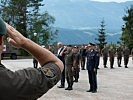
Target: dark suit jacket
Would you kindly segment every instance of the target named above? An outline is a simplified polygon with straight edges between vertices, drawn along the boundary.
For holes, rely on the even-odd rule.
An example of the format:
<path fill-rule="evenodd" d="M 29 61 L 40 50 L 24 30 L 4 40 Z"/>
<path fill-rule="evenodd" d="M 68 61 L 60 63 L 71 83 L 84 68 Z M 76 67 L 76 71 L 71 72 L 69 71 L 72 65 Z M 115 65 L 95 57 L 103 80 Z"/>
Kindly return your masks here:
<path fill-rule="evenodd" d="M 95 60 L 98 60 L 96 56 L 96 52 L 94 50 L 92 51 L 87 51 L 86 53 L 87 61 L 87 65 L 86 63 L 87 67 L 87 70 L 94 70 L 95 67 L 96 69 L 97 64 L 96 63 L 97 61 Z"/>
<path fill-rule="evenodd" d="M 59 54 L 61 53 L 64 48 L 65 47 L 62 47 L 58 55 L 56 56 L 64 63 L 65 63 L 64 56 L 65 55 L 60 56 Z"/>

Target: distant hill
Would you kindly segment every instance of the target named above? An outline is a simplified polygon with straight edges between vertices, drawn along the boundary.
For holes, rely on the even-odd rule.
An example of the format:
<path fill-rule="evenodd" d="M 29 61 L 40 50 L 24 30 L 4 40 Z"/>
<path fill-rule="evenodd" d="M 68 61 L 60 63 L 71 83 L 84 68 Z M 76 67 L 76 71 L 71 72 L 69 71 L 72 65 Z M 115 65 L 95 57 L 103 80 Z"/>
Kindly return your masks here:
<path fill-rule="evenodd" d="M 71 29 L 57 28 L 55 28 L 59 30 L 57 41 L 60 41 L 64 43 L 65 44 L 89 44 L 87 43 L 92 42 L 97 43 L 96 39 L 98 34 L 97 30 L 85 30 Z M 108 43 L 117 43 L 118 39 L 119 40 L 121 32 L 119 32 L 117 33 L 112 31 L 113 33 L 114 34 L 108 33 L 107 32 L 107 36 L 106 39 Z"/>
<path fill-rule="evenodd" d="M 104 18 L 106 26 L 106 32 L 108 33 L 107 40 L 109 42 L 111 42 L 116 43 L 121 35 L 121 27 L 123 24 L 123 22 L 122 17 L 126 14 L 125 10 L 132 4 L 133 4 L 133 1 L 125 2 L 121 3 L 111 2 L 96 2 L 88 0 L 45 0 L 44 2 L 45 6 L 40 10 L 47 10 L 51 15 L 55 17 L 56 21 L 54 26 L 59 30 L 58 41 L 62 41 L 64 43 L 71 43 L 69 44 L 78 43 L 86 43 L 89 41 L 97 42 L 95 40 L 95 39 L 97 36 L 96 34 L 98 30 L 100 23 L 102 20 Z"/>

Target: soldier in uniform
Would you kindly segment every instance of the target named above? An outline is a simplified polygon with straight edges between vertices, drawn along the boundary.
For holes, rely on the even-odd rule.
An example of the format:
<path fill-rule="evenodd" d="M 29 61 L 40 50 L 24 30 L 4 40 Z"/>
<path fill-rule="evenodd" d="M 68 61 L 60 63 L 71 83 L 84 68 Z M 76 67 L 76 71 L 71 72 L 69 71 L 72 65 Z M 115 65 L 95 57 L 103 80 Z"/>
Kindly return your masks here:
<path fill-rule="evenodd" d="M 52 52 L 54 55 L 54 47 L 51 45 L 49 45 L 48 48 L 48 50 Z"/>
<path fill-rule="evenodd" d="M 100 58 L 100 54 L 101 56 L 100 51 L 100 50 L 98 46 L 99 45 L 95 45 L 95 49 L 97 60 L 96 65 L 98 70 L 99 69 L 98 65 L 99 67 Z"/>
<path fill-rule="evenodd" d="M 131 53 L 132 57 L 132 61 L 133 59 L 133 49 L 132 47 Z"/>
<path fill-rule="evenodd" d="M 65 53 L 65 69 L 66 67 L 65 71 L 66 75 L 65 73 L 66 77 L 66 79 L 68 86 L 65 90 L 73 90 L 73 86 L 72 88 L 73 84 L 73 73 L 74 67 L 73 69 L 74 61 L 74 55 L 72 51 L 72 46 L 70 45 L 67 46 L 67 51 Z"/>
<path fill-rule="evenodd" d="M 116 51 L 117 55 L 117 59 L 118 67 L 121 67 L 122 53 L 123 51 L 121 47 L 119 46 Z"/>
<path fill-rule="evenodd" d="M 74 82 L 78 82 L 80 69 L 80 65 L 81 57 L 77 46 L 74 46 L 73 50 L 74 54 L 74 66 L 73 64 L 74 70 L 74 78 L 75 78 Z"/>
<path fill-rule="evenodd" d="M 60 80 L 62 69 L 63 71 L 63 64 L 56 56 L 46 49 L 42 47 L 30 40 L 26 38 L 20 33 L 12 27 L 11 26 L 7 24 L 6 27 L 8 36 L 9 36 L 7 40 L 8 40 L 9 43 L 18 48 L 22 48 L 31 54 L 37 59 L 41 66 L 40 68 L 32 68 L 32 67 L 19 70 L 17 70 L 14 72 L 9 69 L 7 69 L 4 65 L 0 65 L 0 93 L 3 95 L 0 95 L 0 100 L 36 100 L 39 98 L 55 85 L 58 84 L 56 83 Z"/>
<path fill-rule="evenodd" d="M 97 92 L 97 74 L 96 76 L 97 72 L 97 68 L 96 63 L 97 62 L 96 59 L 97 61 L 96 53 L 94 49 L 94 44 L 90 43 L 88 46 L 88 50 L 86 52 L 87 62 L 87 66 L 88 74 L 89 78 L 90 88 L 87 92 L 92 92 L 93 93 Z"/>
<path fill-rule="evenodd" d="M 38 60 L 37 62 L 36 58 L 33 57 L 33 67 L 36 68 L 38 67 Z"/>
<path fill-rule="evenodd" d="M 85 55 L 86 49 L 83 45 L 80 50 L 81 58 L 81 69 L 84 70 L 85 70 L 85 57 L 86 59 Z"/>
<path fill-rule="evenodd" d="M 110 62 L 110 68 L 113 69 L 114 67 L 113 68 L 114 63 L 115 51 L 113 48 L 113 46 L 111 46 L 109 50 L 109 54 Z"/>
<path fill-rule="evenodd" d="M 125 68 L 129 68 L 127 66 L 129 59 L 130 51 L 128 47 L 126 46 L 124 50 L 123 50 L 124 62 Z"/>
<path fill-rule="evenodd" d="M 103 58 L 103 62 L 104 68 L 107 68 L 106 64 L 107 66 L 108 54 L 108 47 L 107 49 L 106 45 L 105 43 L 104 47 L 101 52 L 102 52 Z"/>

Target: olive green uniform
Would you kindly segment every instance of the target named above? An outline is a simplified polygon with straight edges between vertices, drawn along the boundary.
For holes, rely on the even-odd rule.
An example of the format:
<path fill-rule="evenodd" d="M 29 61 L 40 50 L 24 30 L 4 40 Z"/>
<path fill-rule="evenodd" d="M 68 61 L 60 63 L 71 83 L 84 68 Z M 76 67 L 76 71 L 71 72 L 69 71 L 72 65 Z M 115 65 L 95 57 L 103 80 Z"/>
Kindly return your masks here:
<path fill-rule="evenodd" d="M 73 66 L 74 56 L 73 52 L 66 52 L 65 55 L 65 74 L 66 72 L 65 76 L 66 74 L 66 79 L 68 84 L 68 88 L 72 88 L 73 84 L 73 72 L 72 68 Z"/>
<path fill-rule="evenodd" d="M 102 51 L 103 58 L 103 62 L 104 68 L 108 67 L 105 65 L 107 65 L 108 55 L 108 49 L 107 48 L 103 48 Z"/>
<path fill-rule="evenodd" d="M 36 99 L 41 97 L 44 94 L 51 88 L 59 81 L 61 76 L 61 72 L 59 68 L 56 64 L 52 63 L 48 63 L 42 67 L 38 68 L 28 68 L 21 70 L 16 71 L 14 72 L 8 69 L 3 65 L 0 65 L 0 96 L 0 100 L 36 100 Z"/>
<path fill-rule="evenodd" d="M 74 53 L 74 78 L 75 78 L 74 82 L 78 82 L 80 69 L 80 63 L 81 57 L 79 52 L 75 52 L 77 53 Z"/>
<path fill-rule="evenodd" d="M 132 61 L 133 59 L 133 49 L 132 47 L 131 53 L 132 57 Z"/>
<path fill-rule="evenodd" d="M 115 51 L 114 49 L 109 49 L 109 53 L 110 63 L 110 68 L 113 68 L 114 63 Z"/>
<path fill-rule="evenodd" d="M 122 48 L 118 47 L 120 48 L 117 48 L 117 59 L 118 67 L 121 67 L 122 53 L 122 50 L 123 52 Z"/>
<path fill-rule="evenodd" d="M 125 68 L 129 68 L 127 66 L 129 60 L 130 50 L 127 48 L 123 50 L 124 62 Z"/>

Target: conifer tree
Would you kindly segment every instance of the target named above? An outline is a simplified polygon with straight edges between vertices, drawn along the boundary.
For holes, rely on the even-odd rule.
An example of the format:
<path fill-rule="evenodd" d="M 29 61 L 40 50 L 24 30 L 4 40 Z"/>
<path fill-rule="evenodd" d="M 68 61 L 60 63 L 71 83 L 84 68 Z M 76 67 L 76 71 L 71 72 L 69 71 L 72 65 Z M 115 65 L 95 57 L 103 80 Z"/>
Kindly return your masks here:
<path fill-rule="evenodd" d="M 131 7 L 127 9 L 126 14 L 123 18 L 124 23 L 125 22 L 123 26 L 122 27 L 122 35 L 121 40 L 123 41 L 124 45 L 128 46 L 129 48 L 133 48 L 133 5 L 131 5 Z"/>
<path fill-rule="evenodd" d="M 105 24 L 104 20 L 102 20 L 100 26 L 99 30 L 98 31 L 99 35 L 98 33 L 98 38 L 96 39 L 98 42 L 98 43 L 100 50 L 104 47 L 103 46 L 106 42 L 106 35 L 105 28 Z"/>

